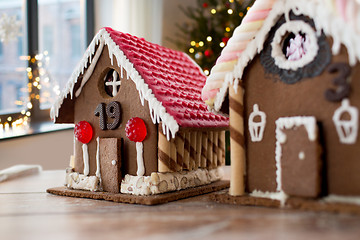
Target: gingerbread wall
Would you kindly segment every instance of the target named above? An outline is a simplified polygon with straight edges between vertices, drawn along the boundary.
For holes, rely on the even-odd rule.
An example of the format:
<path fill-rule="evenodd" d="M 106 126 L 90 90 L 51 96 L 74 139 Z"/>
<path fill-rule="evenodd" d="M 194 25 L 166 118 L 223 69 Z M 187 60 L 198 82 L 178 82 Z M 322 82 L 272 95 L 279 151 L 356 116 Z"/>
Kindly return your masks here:
<path fill-rule="evenodd" d="M 322 190 L 322 195 L 330 194 L 349 195 L 360 195 L 360 163 L 359 159 L 360 151 L 359 136 L 354 144 L 341 144 L 332 118 L 336 109 L 340 107 L 341 102 L 329 102 L 324 95 L 326 90 L 338 88 L 334 85 L 333 80 L 340 73 L 329 73 L 326 67 L 320 76 L 310 78 L 306 78 L 294 84 L 287 84 L 281 81 L 277 75 L 265 73 L 265 70 L 258 54 L 245 70 L 243 77 L 243 83 L 245 90 L 244 105 L 245 117 L 245 136 L 247 173 L 246 177 L 247 183 L 246 187 L 250 193 L 254 190 L 269 191 L 276 191 L 275 138 L 275 122 L 279 117 L 300 116 L 315 116 L 320 128 L 320 139 L 323 149 L 322 159 L 323 163 Z M 266 125 L 262 141 L 256 142 L 251 142 L 248 126 L 248 120 L 254 104 L 258 104 L 260 110 L 266 113 Z M 351 90 L 349 99 L 352 106 L 360 108 L 360 83 L 359 79 L 360 73 L 360 63 L 351 68 L 350 82 Z M 331 57 L 331 63 L 348 63 L 348 57 L 346 48 L 342 46 L 339 54 Z M 327 36 L 327 41 L 332 47 L 332 39 Z"/>
<path fill-rule="evenodd" d="M 88 121 L 92 126 L 94 130 L 94 135 L 90 143 L 88 143 L 90 168 L 90 175 L 94 175 L 96 171 L 96 138 L 123 138 L 123 150 L 121 168 L 122 175 L 128 174 L 135 175 L 137 170 L 136 155 L 136 144 L 127 138 L 125 132 L 125 127 L 128 120 L 133 117 L 138 117 L 144 120 L 147 130 L 147 136 L 143 142 L 144 146 L 144 150 L 143 154 L 145 169 L 145 175 L 149 175 L 153 172 L 157 170 L 157 125 L 153 124 L 149 113 L 150 113 L 146 100 L 144 106 L 141 105 L 139 94 L 134 83 L 131 79 L 127 79 L 126 72 L 123 68 L 123 76 L 118 94 L 113 97 L 108 96 L 104 90 L 103 79 L 110 68 L 115 69 L 119 74 L 119 78 L 121 71 L 115 59 L 112 66 L 107 46 L 105 46 L 92 75 L 82 90 L 81 94 L 76 98 L 74 106 L 74 123 L 84 120 Z M 107 105 L 114 101 L 120 102 L 121 108 L 121 117 L 120 126 L 113 130 L 101 130 L 99 123 L 99 116 L 95 116 L 94 112 L 100 102 Z M 83 171 L 82 143 L 75 140 L 75 171 L 82 173 Z M 109 123 L 114 119 L 108 118 Z M 79 84 L 75 86 L 75 92 Z"/>

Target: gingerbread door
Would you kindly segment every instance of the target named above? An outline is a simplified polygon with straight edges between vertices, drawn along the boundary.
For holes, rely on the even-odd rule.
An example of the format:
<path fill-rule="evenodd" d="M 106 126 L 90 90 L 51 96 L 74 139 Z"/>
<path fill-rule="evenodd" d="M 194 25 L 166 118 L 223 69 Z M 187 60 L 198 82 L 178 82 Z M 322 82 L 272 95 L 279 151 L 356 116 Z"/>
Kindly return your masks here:
<path fill-rule="evenodd" d="M 288 196 L 309 197 L 318 197 L 321 191 L 321 170 L 322 166 L 321 155 L 321 147 L 318 135 L 319 133 L 315 117 L 287 117 L 285 118 L 279 118 L 276 122 L 276 146 L 277 190 L 285 192 Z"/>
<path fill-rule="evenodd" d="M 121 173 L 121 157 L 122 143 L 122 139 L 116 138 L 99 138 L 99 158 L 101 181 L 103 190 L 107 192 L 118 193 L 120 192 Z"/>

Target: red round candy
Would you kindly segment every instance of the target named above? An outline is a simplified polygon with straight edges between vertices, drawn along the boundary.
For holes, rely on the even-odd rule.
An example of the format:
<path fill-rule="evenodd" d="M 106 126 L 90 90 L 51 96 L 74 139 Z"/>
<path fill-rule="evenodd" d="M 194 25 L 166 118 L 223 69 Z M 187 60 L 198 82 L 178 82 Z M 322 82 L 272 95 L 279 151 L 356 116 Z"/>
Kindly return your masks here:
<path fill-rule="evenodd" d="M 89 143 L 92 138 L 93 134 L 93 130 L 92 127 L 89 122 L 85 121 L 80 121 L 75 125 L 74 132 L 75 138 L 82 143 L 85 144 Z"/>
<path fill-rule="evenodd" d="M 146 127 L 144 122 L 141 118 L 135 117 L 130 119 L 129 119 L 126 125 L 125 129 L 126 135 L 131 141 L 136 142 L 141 142 L 145 139 L 147 132 Z"/>

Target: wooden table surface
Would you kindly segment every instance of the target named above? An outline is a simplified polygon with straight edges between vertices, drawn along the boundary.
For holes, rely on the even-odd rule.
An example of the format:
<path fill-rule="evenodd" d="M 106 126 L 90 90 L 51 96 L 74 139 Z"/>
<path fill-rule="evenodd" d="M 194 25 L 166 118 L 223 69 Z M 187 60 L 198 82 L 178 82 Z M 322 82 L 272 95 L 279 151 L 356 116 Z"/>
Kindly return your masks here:
<path fill-rule="evenodd" d="M 360 239 L 360 216 L 341 214 L 319 213 L 252 207 L 246 207 L 214 203 L 205 195 L 156 206 L 147 206 L 124 204 L 95 200 L 64 197 L 47 194 L 46 189 L 50 187 L 60 186 L 64 180 L 64 171 L 44 171 L 39 174 L 7 181 L 0 184 L 0 239 L 87 239 L 114 239 L 118 240 L 131 239 L 152 239 L 156 240 L 167 239 L 173 240 L 206 239 L 259 239 L 263 240 L 272 239 L 301 240 L 314 239 L 318 240 L 323 239 Z"/>

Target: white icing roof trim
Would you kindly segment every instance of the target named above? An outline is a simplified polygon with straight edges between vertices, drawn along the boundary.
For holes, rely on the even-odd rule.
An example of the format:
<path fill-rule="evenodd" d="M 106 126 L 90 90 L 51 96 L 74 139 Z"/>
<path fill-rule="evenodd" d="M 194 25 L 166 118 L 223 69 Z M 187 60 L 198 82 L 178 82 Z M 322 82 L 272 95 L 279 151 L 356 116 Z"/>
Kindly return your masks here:
<path fill-rule="evenodd" d="M 289 19 L 288 13 L 292 10 L 297 15 L 303 14 L 303 15 L 308 16 L 314 20 L 315 26 L 318 31 L 317 34 L 322 30 L 327 36 L 331 36 L 333 39 L 332 51 L 335 56 L 340 52 L 341 43 L 348 49 L 349 65 L 354 66 L 360 59 L 360 35 L 354 30 L 352 25 L 347 23 L 339 16 L 335 14 L 320 1 L 292 0 L 278 0 L 274 5 L 268 16 L 264 21 L 264 24 L 258 32 L 253 40 L 249 42 L 245 50 L 241 53 L 235 66 L 232 72 L 228 72 L 225 77 L 223 84 L 216 96 L 214 103 L 214 110 L 219 111 L 226 95 L 228 86 L 233 85 L 235 91 L 237 92 L 238 84 L 242 77 L 244 69 L 253 58 L 262 51 L 264 43 L 270 30 L 274 25 L 281 15 L 285 14 L 286 19 Z"/>
<path fill-rule="evenodd" d="M 154 124 L 162 122 L 163 131 L 169 141 L 170 137 L 170 132 L 173 139 L 176 133 L 179 129 L 179 126 L 175 119 L 167 112 L 160 101 L 158 101 L 141 76 L 136 70 L 133 65 L 121 50 L 117 44 L 112 40 L 109 33 L 105 29 L 101 29 L 91 42 L 82 59 L 77 66 L 59 97 L 52 107 L 50 112 L 51 118 L 55 121 L 59 114 L 59 110 L 66 96 L 70 93 L 71 100 L 73 97 L 73 89 L 77 81 L 80 74 L 84 74 L 87 64 L 95 65 L 97 60 L 92 57 L 94 55 L 96 46 L 100 45 L 98 49 L 101 51 L 103 45 L 107 45 L 109 50 L 109 57 L 111 60 L 111 64 L 113 64 L 113 55 L 116 58 L 118 65 L 121 69 L 121 75 L 123 74 L 122 69 L 123 67 L 127 73 L 127 78 L 132 80 L 136 85 L 142 105 L 144 106 L 144 100 L 148 101 L 150 111 L 150 115 Z M 84 83 L 81 83 L 81 87 L 86 84 L 86 78 Z M 77 97 L 81 92 L 77 92 Z M 94 60 L 95 64 L 91 64 Z"/>

